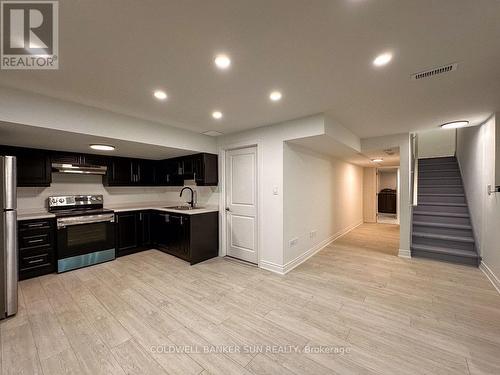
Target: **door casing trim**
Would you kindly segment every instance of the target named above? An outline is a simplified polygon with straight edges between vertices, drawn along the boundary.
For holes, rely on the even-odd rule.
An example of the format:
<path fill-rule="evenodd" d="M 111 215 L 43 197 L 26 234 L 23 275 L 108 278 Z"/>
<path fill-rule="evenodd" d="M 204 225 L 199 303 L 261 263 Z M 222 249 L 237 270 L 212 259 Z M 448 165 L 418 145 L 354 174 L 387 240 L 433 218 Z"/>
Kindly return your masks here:
<path fill-rule="evenodd" d="M 261 142 L 257 140 L 247 140 L 247 141 L 223 144 L 219 146 L 218 154 L 219 158 L 219 178 L 220 184 L 219 205 L 220 209 L 219 222 L 219 235 L 220 241 L 219 256 L 223 257 L 227 255 L 227 218 L 225 209 L 226 207 L 226 154 L 228 151 L 251 147 L 256 147 L 257 155 L 256 167 L 257 171 L 256 175 L 257 181 L 256 185 L 257 189 L 257 212 L 256 216 L 257 224 L 257 266 L 261 269 L 261 249 L 263 248 L 262 243 L 262 215 L 263 211 L 262 206 L 263 199 L 262 198 L 262 169 L 262 149 Z"/>

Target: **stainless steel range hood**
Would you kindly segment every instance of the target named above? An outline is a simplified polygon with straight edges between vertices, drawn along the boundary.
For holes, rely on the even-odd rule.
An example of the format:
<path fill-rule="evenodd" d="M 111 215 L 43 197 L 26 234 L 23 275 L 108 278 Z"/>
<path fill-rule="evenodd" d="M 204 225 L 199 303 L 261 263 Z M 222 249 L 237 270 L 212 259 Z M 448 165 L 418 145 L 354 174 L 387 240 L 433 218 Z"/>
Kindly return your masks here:
<path fill-rule="evenodd" d="M 52 171 L 57 173 L 78 174 L 102 175 L 105 175 L 107 171 L 107 166 L 85 165 L 74 164 L 58 163 L 52 163 Z"/>

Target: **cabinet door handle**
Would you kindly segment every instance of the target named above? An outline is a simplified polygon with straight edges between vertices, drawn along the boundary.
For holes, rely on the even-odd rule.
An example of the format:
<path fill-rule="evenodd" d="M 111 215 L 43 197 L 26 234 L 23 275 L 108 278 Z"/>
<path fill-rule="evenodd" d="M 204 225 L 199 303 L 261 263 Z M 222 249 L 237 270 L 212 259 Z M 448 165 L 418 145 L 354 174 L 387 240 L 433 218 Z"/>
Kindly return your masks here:
<path fill-rule="evenodd" d="M 31 260 L 27 262 L 29 264 L 33 264 L 43 262 L 44 260 L 43 258 L 39 258 L 41 259 Z"/>
<path fill-rule="evenodd" d="M 28 240 L 28 243 L 31 244 L 42 242 L 45 240 L 41 239 L 37 239 L 35 240 Z"/>
<path fill-rule="evenodd" d="M 29 229 L 30 228 L 34 228 L 43 226 L 46 223 L 41 222 L 43 223 L 36 223 L 28 224 Z"/>
<path fill-rule="evenodd" d="M 139 213 L 139 220 L 142 221 L 143 220 L 142 213 Z"/>

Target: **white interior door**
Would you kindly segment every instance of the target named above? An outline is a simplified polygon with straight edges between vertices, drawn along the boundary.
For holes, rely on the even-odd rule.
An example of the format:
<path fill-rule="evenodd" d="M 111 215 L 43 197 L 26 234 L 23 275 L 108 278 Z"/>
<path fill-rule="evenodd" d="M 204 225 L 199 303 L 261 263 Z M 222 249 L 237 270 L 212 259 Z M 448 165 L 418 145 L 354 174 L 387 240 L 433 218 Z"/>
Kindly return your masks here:
<path fill-rule="evenodd" d="M 230 150 L 226 152 L 226 211 L 227 255 L 236 258 L 249 262 L 258 264 L 257 235 L 257 147 L 249 147 L 235 150 Z"/>

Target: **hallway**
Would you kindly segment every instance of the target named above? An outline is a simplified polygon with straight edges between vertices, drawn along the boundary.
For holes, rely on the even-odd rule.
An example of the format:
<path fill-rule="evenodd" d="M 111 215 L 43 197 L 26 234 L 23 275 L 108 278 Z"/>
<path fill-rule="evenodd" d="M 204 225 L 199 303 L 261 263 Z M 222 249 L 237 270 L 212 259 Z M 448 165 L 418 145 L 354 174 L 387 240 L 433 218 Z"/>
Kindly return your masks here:
<path fill-rule="evenodd" d="M 334 242 L 335 246 L 355 247 L 356 251 L 360 249 L 366 250 L 397 256 L 399 248 L 399 225 L 375 223 L 365 223 Z"/>

